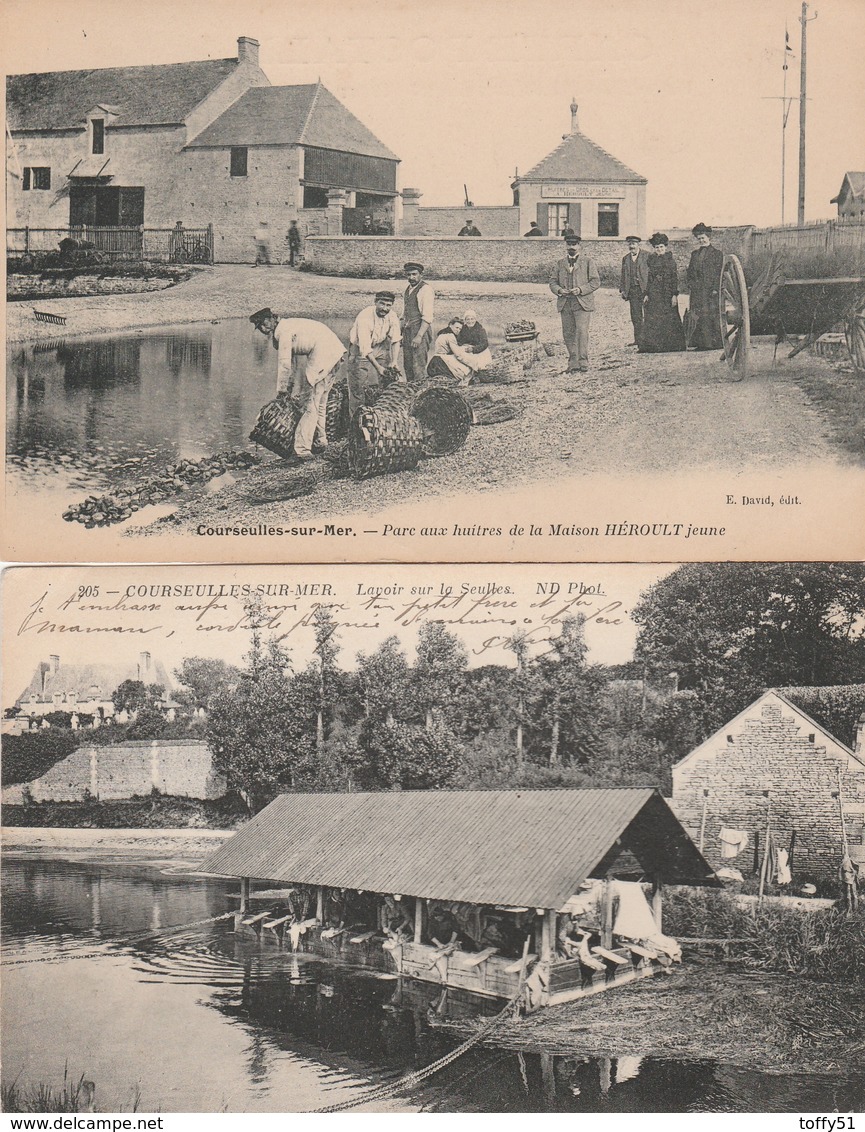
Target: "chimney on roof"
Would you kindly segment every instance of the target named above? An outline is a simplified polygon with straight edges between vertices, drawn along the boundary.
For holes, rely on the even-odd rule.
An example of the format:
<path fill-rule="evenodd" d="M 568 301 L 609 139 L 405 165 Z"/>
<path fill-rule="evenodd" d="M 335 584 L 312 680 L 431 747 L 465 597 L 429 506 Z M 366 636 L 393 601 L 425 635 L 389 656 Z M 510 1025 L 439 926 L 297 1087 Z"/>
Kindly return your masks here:
<path fill-rule="evenodd" d="M 51 670 L 52 674 L 56 674 L 58 672 L 60 665 L 60 659 L 58 655 L 50 655 Z"/>
<path fill-rule="evenodd" d="M 245 36 L 238 37 L 237 46 L 238 50 L 237 54 L 238 62 L 241 63 L 248 62 L 255 66 L 259 66 L 259 49 L 260 45 L 258 40 Z"/>
<path fill-rule="evenodd" d="M 571 134 L 579 132 L 578 117 L 578 105 L 574 96 L 570 105 L 571 119 Z"/>
<path fill-rule="evenodd" d="M 140 653 L 138 670 L 139 680 L 144 681 L 150 670 L 151 664 L 151 654 L 145 650 Z"/>

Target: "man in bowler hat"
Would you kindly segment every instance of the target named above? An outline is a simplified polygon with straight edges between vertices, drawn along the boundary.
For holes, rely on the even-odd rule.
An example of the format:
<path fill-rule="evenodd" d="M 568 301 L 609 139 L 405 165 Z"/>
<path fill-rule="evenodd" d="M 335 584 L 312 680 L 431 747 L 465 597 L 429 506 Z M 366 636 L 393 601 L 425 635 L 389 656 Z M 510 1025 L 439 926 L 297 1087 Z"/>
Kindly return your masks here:
<path fill-rule="evenodd" d="M 629 302 L 630 313 L 633 329 L 633 341 L 629 344 L 640 346 L 644 320 L 644 300 L 647 291 L 648 277 L 648 255 L 640 247 L 641 241 L 638 236 L 630 235 L 625 238 L 628 250 L 622 261 L 620 292 L 622 299 Z"/>
<path fill-rule="evenodd" d="M 581 255 L 581 238 L 576 235 L 565 236 L 566 256 L 558 260 L 551 272 L 549 283 L 550 289 L 557 298 L 557 308 L 561 316 L 563 338 L 569 354 L 568 373 L 586 372 L 588 368 L 588 350 L 591 313 L 595 308 L 594 292 L 600 287 L 599 271 L 589 257 Z"/>

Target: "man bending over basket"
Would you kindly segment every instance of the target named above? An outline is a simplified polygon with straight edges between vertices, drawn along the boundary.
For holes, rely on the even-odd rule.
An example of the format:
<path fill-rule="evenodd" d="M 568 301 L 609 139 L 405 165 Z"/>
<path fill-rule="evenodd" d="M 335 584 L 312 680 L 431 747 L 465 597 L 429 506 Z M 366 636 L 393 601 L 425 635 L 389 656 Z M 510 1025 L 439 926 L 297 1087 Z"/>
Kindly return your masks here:
<path fill-rule="evenodd" d="M 296 428 L 294 445 L 296 457 L 304 460 L 311 458 L 313 444 L 317 437 L 319 449 L 327 446 L 326 411 L 328 394 L 335 381 L 338 369 L 345 355 L 345 345 L 325 324 L 305 318 L 278 318 L 270 308 L 263 308 L 250 316 L 250 322 L 263 334 L 270 337 L 278 352 L 277 397 L 289 397 L 293 393 L 299 401 L 307 393 L 304 410 Z M 305 360 L 305 379 L 294 382 L 294 362 L 301 358 Z"/>

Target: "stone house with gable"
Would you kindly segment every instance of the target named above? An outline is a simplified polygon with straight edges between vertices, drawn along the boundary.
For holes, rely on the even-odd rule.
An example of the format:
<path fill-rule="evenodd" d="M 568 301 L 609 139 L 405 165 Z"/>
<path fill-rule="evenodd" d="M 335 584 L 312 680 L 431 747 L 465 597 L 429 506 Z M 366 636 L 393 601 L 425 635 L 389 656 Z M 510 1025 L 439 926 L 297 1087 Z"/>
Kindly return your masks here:
<path fill-rule="evenodd" d="M 254 258 L 254 233 L 265 220 L 273 234 L 275 258 L 282 258 L 290 219 L 300 220 L 301 233 L 359 231 L 363 214 L 374 215 L 380 227 L 393 231 L 399 159 L 321 83 L 274 88 L 259 64 L 259 42 L 241 35 L 236 58 L 158 65 L 12 75 L 7 80 L 7 229 L 54 229 L 42 250 L 54 249 L 66 229 L 88 227 L 204 228 L 214 225 L 216 261 L 249 262 Z"/>
<path fill-rule="evenodd" d="M 578 106 L 575 100 L 571 103 L 571 128 L 556 148 L 525 174 L 516 176 L 512 184 L 515 205 L 519 207 L 520 231 L 527 231 L 532 220 L 536 220 L 544 235 L 559 236 L 568 225 L 585 240 L 621 240 L 629 234 L 644 236 L 647 179 L 632 170 L 585 135 L 579 128 Z"/>
<path fill-rule="evenodd" d="M 713 866 L 730 865 L 747 875 L 759 868 L 759 854 L 769 825 L 776 847 L 789 849 L 794 882 L 820 880 L 832 884 L 836 879 L 842 851 L 842 812 L 848 845 L 854 858 L 865 861 L 865 751 L 863 747 L 865 712 L 860 716 L 853 748 L 840 741 L 798 705 L 792 697 L 806 689 L 769 690 L 674 766 L 671 806 Z M 719 834 L 722 827 L 748 833 L 748 847 L 734 859 L 723 859 Z M 865 708 L 865 686 L 858 687 L 861 707 Z"/>

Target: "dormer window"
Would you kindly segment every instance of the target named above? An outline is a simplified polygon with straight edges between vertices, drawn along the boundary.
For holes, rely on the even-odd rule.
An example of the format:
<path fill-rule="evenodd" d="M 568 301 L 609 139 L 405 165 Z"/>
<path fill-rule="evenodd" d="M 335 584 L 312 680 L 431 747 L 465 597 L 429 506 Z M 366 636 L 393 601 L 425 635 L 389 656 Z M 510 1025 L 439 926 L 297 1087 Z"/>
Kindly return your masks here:
<path fill-rule="evenodd" d="M 100 155 L 104 154 L 105 144 L 105 120 L 102 118 L 93 118 L 91 121 L 91 142 L 92 146 L 91 153 Z"/>

